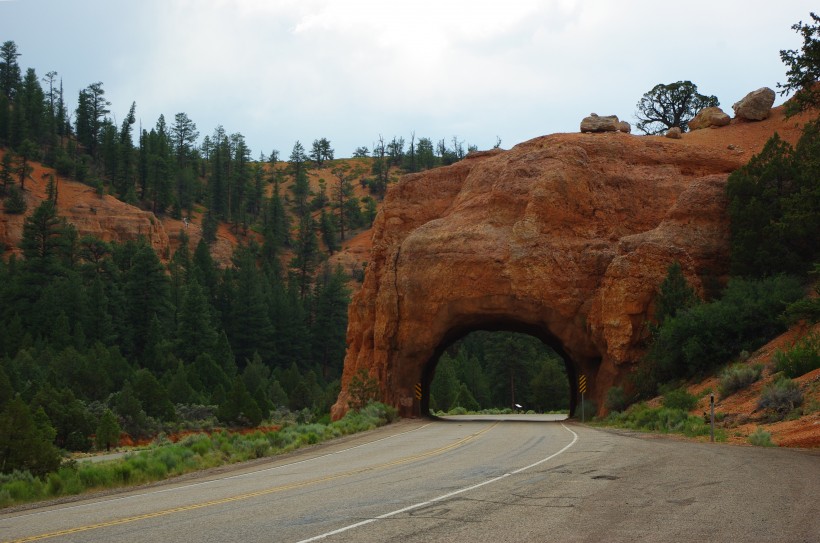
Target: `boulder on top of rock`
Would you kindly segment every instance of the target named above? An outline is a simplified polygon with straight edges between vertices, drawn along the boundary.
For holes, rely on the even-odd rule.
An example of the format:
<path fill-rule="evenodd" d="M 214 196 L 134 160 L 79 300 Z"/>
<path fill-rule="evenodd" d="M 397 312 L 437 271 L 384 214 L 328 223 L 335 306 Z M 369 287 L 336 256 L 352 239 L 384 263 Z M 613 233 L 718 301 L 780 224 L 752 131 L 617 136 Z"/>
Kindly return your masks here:
<path fill-rule="evenodd" d="M 619 121 L 621 122 L 617 123 L 618 131 L 629 134 L 630 132 L 631 134 L 631 124 L 625 121 Z"/>
<path fill-rule="evenodd" d="M 619 120 L 616 115 L 604 116 L 600 116 L 595 113 L 591 113 L 590 116 L 584 118 L 580 125 L 580 132 L 617 132 L 619 129 Z"/>
<path fill-rule="evenodd" d="M 674 139 L 681 139 L 682 135 L 682 132 L 680 128 L 675 126 L 676 127 L 672 127 L 668 130 L 667 131 L 665 135 L 667 138 Z"/>
<path fill-rule="evenodd" d="M 775 98 L 775 92 L 771 89 L 767 87 L 763 87 L 746 95 L 745 97 L 733 105 L 733 109 L 737 118 L 748 120 L 757 121 L 766 119 L 769 115 Z"/>
<path fill-rule="evenodd" d="M 719 107 L 713 106 L 715 107 L 707 107 L 698 112 L 688 123 L 688 127 L 690 130 L 694 130 L 712 127 L 720 127 L 728 125 L 730 122 L 730 117 Z"/>

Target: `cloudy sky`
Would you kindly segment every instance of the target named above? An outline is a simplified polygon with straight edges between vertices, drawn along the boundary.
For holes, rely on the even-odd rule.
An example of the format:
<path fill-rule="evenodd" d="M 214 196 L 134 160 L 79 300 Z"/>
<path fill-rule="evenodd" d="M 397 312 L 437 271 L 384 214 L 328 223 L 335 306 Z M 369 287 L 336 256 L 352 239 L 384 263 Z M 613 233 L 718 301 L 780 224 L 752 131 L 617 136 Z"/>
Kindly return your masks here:
<path fill-rule="evenodd" d="M 591 112 L 616 115 L 634 124 L 635 103 L 656 84 L 691 79 L 703 94 L 716 94 L 725 110 L 751 90 L 785 81 L 785 68 L 779 57 L 780 49 L 799 49 L 802 40 L 790 27 L 817 9 L 816 0 L 761 1 L 757 0 L 698 0 L 671 2 L 652 0 L 412 0 L 0 0 L 0 42 L 11 40 L 17 43 L 21 68 L 34 67 L 40 77 L 53 70 L 59 73 L 72 109 L 80 89 L 101 80 L 115 121 L 123 118 L 134 101 L 138 118 L 144 128 L 153 127 L 161 113 L 170 123 L 176 113 L 186 112 L 204 137 L 221 124 L 229 133 L 242 132 L 255 157 L 277 148 L 285 159 L 298 139 L 306 146 L 321 136 L 330 139 L 338 157 L 350 156 L 357 146 L 371 147 L 380 135 L 453 140 L 453 136 L 482 149 L 492 147 L 499 137 L 504 148 L 543 134 L 577 131 L 580 120 Z"/>

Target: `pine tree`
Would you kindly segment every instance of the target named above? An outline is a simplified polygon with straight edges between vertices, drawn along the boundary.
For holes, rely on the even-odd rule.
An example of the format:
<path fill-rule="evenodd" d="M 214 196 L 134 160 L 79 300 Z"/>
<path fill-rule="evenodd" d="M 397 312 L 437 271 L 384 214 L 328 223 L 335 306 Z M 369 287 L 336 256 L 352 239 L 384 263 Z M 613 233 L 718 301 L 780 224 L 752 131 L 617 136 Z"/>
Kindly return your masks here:
<path fill-rule="evenodd" d="M 193 361 L 199 353 L 210 353 L 214 347 L 217 339 L 217 334 L 213 326 L 210 306 L 202 289 L 196 280 L 191 280 L 185 289 L 184 296 L 180 310 L 176 334 L 176 353 L 182 360 Z"/>
<path fill-rule="evenodd" d="M 294 273 L 295 279 L 299 289 L 301 299 L 304 300 L 309 290 L 313 274 L 319 259 L 318 243 L 315 232 L 315 226 L 311 215 L 307 213 L 301 217 L 297 238 L 295 242 L 294 250 L 295 254 L 291 261 L 290 265 Z"/>
<path fill-rule="evenodd" d="M 2 184 L 0 195 L 5 195 L 13 180 L 14 171 L 13 154 L 8 150 L 6 150 L 0 163 L 0 184 Z"/>
<path fill-rule="evenodd" d="M 130 264 L 123 272 L 123 292 L 125 299 L 125 312 L 129 326 L 124 331 L 125 345 L 130 353 L 141 356 L 145 348 L 151 319 L 156 316 L 163 325 L 168 322 L 171 311 L 168 280 L 163 267 L 152 247 L 143 241 L 130 245 L 128 249 Z"/>
<path fill-rule="evenodd" d="M 322 234 L 322 239 L 328 251 L 331 255 L 335 252 L 339 250 L 339 245 L 336 236 L 336 228 L 334 224 L 332 216 L 323 209 L 320 218 L 320 230 Z"/>
<path fill-rule="evenodd" d="M 24 222 L 23 233 L 20 246 L 26 259 L 26 268 L 38 274 L 44 274 L 42 280 L 44 281 L 63 267 L 64 258 L 70 250 L 71 238 L 70 232 L 73 228 L 62 218 L 58 215 L 54 202 L 44 200 Z"/>
<path fill-rule="evenodd" d="M 144 368 L 137 371 L 133 377 L 133 388 L 135 394 L 144 408 L 147 415 L 163 421 L 173 421 L 175 417 L 174 407 L 169 398 L 166 390 L 149 370 Z"/>
<path fill-rule="evenodd" d="M 110 409 L 106 409 L 100 420 L 96 430 L 96 439 L 95 443 L 97 450 L 105 450 L 110 451 L 111 447 L 115 447 L 119 444 L 119 440 L 121 429 L 116 416 Z"/>
<path fill-rule="evenodd" d="M 316 288 L 313 317 L 311 330 L 312 340 L 312 352 L 315 360 L 322 369 L 322 377 L 327 380 L 339 374 L 345 356 L 347 324 L 347 310 L 349 302 L 349 291 L 346 286 L 346 276 L 340 265 L 331 273 L 329 265 L 326 265 Z"/>
<path fill-rule="evenodd" d="M 10 473 L 15 470 L 28 471 L 37 476 L 56 470 L 60 463 L 60 455 L 58 449 L 52 444 L 50 436 L 55 433 L 53 428 L 45 428 L 38 424 L 33 413 L 21 398 L 17 397 L 8 402 L 0 411 L 0 473 Z"/>
<path fill-rule="evenodd" d="M 86 89 L 80 91 L 76 113 L 77 136 L 81 144 L 85 146 L 91 156 L 96 158 L 101 129 L 103 125 L 103 120 L 110 111 L 107 107 L 112 104 L 104 97 L 105 93 L 102 82 L 91 83 Z"/>
<path fill-rule="evenodd" d="M 17 58 L 22 55 L 18 52 L 16 43 L 12 41 L 5 41 L 0 48 L 0 90 L 10 102 L 14 100 L 16 91 L 21 80 L 21 70 Z"/>
<path fill-rule="evenodd" d="M 220 420 L 232 424 L 249 427 L 253 427 L 258 426 L 263 417 L 261 410 L 245 386 L 241 378 L 237 377 L 234 381 L 231 389 L 226 398 L 225 402 L 219 406 L 217 415 Z"/>
<path fill-rule="evenodd" d="M 360 213 L 351 212 L 351 202 L 355 205 L 356 211 L 358 211 L 358 203 L 354 196 L 353 180 L 363 174 L 361 166 L 353 167 L 348 163 L 343 163 L 336 166 L 332 169 L 332 173 L 337 180 L 337 184 L 333 187 L 332 196 L 332 206 L 338 213 L 338 221 L 340 235 L 340 239 L 344 242 L 346 229 L 352 228 L 357 222 L 357 217 Z"/>
<path fill-rule="evenodd" d="M 240 367 L 252 359 L 254 352 L 258 352 L 264 360 L 269 360 L 273 357 L 272 342 L 274 330 L 269 318 L 267 305 L 269 297 L 265 289 L 265 278 L 257 267 L 255 256 L 249 247 L 238 248 L 235 255 L 236 277 L 233 285 L 234 289 L 230 301 L 230 310 L 225 327 L 231 340 L 231 346 Z"/>
<path fill-rule="evenodd" d="M 134 148 L 132 136 L 132 126 L 136 122 L 135 111 L 136 105 L 133 101 L 128 113 L 122 123 L 119 134 L 117 170 L 114 173 L 114 183 L 115 189 L 121 198 L 125 198 L 129 191 L 133 191 Z"/>
<path fill-rule="evenodd" d="M 687 282 L 683 274 L 681 266 L 679 262 L 675 261 L 668 268 L 666 277 L 659 287 L 658 294 L 655 303 L 655 320 L 660 327 L 666 319 L 674 317 L 680 312 L 696 304 L 699 300 L 695 291 Z"/>
<path fill-rule="evenodd" d="M 25 138 L 19 146 L 18 155 L 19 159 L 17 171 L 21 190 L 25 190 L 25 181 L 30 177 L 33 167 L 28 163 L 37 157 L 37 148 L 33 142 Z"/>

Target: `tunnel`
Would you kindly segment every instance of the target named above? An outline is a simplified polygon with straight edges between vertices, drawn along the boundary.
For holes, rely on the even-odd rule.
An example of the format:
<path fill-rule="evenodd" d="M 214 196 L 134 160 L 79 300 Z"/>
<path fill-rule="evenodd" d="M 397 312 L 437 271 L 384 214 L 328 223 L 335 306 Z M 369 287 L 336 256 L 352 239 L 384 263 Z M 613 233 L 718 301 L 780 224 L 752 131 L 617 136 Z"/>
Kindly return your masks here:
<path fill-rule="evenodd" d="M 570 417 L 574 414 L 580 399 L 578 384 L 578 371 L 565 352 L 559 341 L 547 331 L 541 328 L 514 321 L 493 321 L 467 328 L 456 327 L 448 331 L 428 362 L 423 367 L 422 374 L 416 390 L 420 393 L 420 397 L 416 397 L 419 416 L 430 416 L 431 387 L 436 375 L 436 369 L 443 353 L 447 351 L 450 347 L 471 334 L 478 331 L 493 332 L 512 332 L 526 335 L 537 339 L 550 348 L 560 357 L 563 362 L 567 380 L 566 385 L 568 392 Z"/>
<path fill-rule="evenodd" d="M 373 226 L 372 243 L 364 280 L 348 308 L 347 347 L 340 393 L 331 415 L 339 419 L 349 408 L 349 384 L 356 373 L 363 371 L 379 383 L 379 400 L 397 407 L 402 416 L 417 416 L 429 408 L 429 391 L 439 354 L 456 340 L 473 330 L 503 330 L 525 333 L 540 339 L 564 358 L 571 385 L 571 409 L 578 405 L 577 379 L 583 375 L 587 383 L 586 395 L 601 411 L 608 389 L 625 385 L 644 352 L 648 321 L 652 320 L 654 298 L 670 264 L 678 261 L 689 284 L 701 293 L 704 277 L 721 277 L 729 259 L 725 188 L 726 175 L 734 166 L 722 158 L 660 140 L 578 134 L 545 136 L 517 145 L 512 150 L 477 153 L 454 165 L 404 177 L 390 188 Z M 699 168 L 676 168 L 661 159 L 673 155 L 684 164 L 699 164 Z"/>

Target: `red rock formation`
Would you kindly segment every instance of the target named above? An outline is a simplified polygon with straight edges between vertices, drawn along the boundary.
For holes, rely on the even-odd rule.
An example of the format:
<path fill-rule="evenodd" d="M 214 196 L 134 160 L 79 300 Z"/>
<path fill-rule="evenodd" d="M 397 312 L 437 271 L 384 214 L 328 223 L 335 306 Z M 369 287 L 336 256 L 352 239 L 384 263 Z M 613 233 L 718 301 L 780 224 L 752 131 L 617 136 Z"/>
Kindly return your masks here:
<path fill-rule="evenodd" d="M 505 329 L 529 332 L 548 342 L 567 356 L 570 376 L 587 375 L 590 395 L 600 406 L 607 387 L 621 383 L 640 354 L 645 322 L 651 315 L 653 298 L 672 261 L 680 261 L 691 283 L 702 292 L 705 278 L 721 278 L 727 270 L 728 226 L 725 214 L 724 187 L 727 174 L 749 159 L 725 147 L 705 147 L 659 137 L 637 137 L 619 133 L 598 134 L 560 134 L 533 139 L 510 150 L 478 153 L 452 166 L 406 177 L 390 189 L 374 226 L 372 255 L 362 288 L 355 296 L 349 310 L 348 346 L 341 393 L 332 413 L 337 418 L 347 410 L 349 379 L 362 367 L 379 380 L 383 400 L 409 415 L 420 408 L 414 401 L 414 384 L 429 387 L 438 355 L 448 343 L 475 329 Z"/>
<path fill-rule="evenodd" d="M 169 249 L 169 238 L 161 221 L 152 213 L 127 204 L 109 195 L 101 197 L 97 195 L 95 189 L 77 182 L 59 179 L 58 213 L 76 228 L 80 237 L 90 235 L 106 241 L 124 241 L 144 237 L 161 257 L 167 256 Z M 5 244 L 4 251 L 17 252 L 22 235 L 24 221 L 26 216 L 45 199 L 45 179 L 40 175 L 35 175 L 27 182 L 25 195 L 29 211 L 26 215 L 16 215 L 0 214 L 0 239 Z M 39 173 L 52 171 L 38 166 L 35 172 Z"/>

